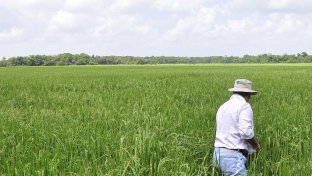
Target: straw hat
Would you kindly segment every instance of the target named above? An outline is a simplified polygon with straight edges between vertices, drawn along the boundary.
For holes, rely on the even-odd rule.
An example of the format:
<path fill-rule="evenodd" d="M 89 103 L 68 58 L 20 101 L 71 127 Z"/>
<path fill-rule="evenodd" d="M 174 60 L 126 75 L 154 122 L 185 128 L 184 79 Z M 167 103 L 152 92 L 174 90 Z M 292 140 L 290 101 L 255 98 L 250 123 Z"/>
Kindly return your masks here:
<path fill-rule="evenodd" d="M 237 79 L 236 81 L 235 79 L 234 86 L 234 87 L 230 89 L 229 90 L 229 91 L 234 92 L 242 92 L 249 93 L 254 95 L 257 94 L 257 91 L 251 89 L 252 85 L 252 82 L 246 79 Z"/>

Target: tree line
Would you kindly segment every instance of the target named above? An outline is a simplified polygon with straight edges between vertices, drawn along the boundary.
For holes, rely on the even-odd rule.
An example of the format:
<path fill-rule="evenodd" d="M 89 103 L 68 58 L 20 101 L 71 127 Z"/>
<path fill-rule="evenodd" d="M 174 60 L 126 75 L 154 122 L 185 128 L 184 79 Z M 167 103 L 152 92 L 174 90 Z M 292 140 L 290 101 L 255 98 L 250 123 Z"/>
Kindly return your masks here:
<path fill-rule="evenodd" d="M 76 65 L 103 65 L 126 64 L 185 64 L 208 63 L 312 63 L 312 55 L 307 54 L 306 52 L 295 54 L 286 54 L 282 55 L 264 54 L 253 56 L 255 55 L 233 56 L 218 56 L 196 57 L 155 56 L 142 57 L 132 56 L 99 56 L 89 55 L 84 53 L 78 54 L 65 53 L 56 55 L 41 55 L 19 56 L 7 58 L 3 58 L 0 61 L 0 67 L 15 66 L 53 66 Z"/>

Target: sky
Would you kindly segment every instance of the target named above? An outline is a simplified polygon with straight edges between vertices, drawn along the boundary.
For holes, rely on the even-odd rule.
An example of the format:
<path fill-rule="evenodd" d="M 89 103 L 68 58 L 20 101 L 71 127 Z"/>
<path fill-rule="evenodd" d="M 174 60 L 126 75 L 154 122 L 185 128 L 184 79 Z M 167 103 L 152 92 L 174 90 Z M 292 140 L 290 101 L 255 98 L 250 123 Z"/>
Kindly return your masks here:
<path fill-rule="evenodd" d="M 83 53 L 104 56 L 110 55 L 129 56 L 230 56 L 256 55 L 268 53 L 275 54 L 294 54 L 305 52 L 312 55 L 312 0 L 184 0 L 0 0 L 0 58 L 7 57 L 34 55 L 38 54 L 53 55 L 64 53 L 78 54 Z"/>

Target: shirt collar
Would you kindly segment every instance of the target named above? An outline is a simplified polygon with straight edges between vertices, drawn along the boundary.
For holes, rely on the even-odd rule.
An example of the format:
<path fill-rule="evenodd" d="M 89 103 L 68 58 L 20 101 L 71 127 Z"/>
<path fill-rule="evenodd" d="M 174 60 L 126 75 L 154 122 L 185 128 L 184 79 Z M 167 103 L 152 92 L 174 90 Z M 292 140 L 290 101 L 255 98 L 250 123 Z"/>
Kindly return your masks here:
<path fill-rule="evenodd" d="M 242 96 L 238 94 L 233 94 L 230 99 L 236 98 L 242 101 L 246 102 L 245 98 Z"/>

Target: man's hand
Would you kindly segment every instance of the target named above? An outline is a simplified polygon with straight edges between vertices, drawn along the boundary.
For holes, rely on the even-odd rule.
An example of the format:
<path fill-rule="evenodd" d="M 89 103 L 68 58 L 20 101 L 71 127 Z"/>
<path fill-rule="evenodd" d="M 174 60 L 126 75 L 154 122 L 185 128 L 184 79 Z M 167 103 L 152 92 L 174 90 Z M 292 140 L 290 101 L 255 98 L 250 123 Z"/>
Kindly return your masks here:
<path fill-rule="evenodd" d="M 259 152 L 261 148 L 259 143 L 257 141 L 257 144 L 255 148 L 256 152 Z"/>
<path fill-rule="evenodd" d="M 259 152 L 261 148 L 259 143 L 255 137 L 254 137 L 250 139 L 247 139 L 247 142 L 252 145 L 252 147 L 257 151 L 255 152 Z"/>

